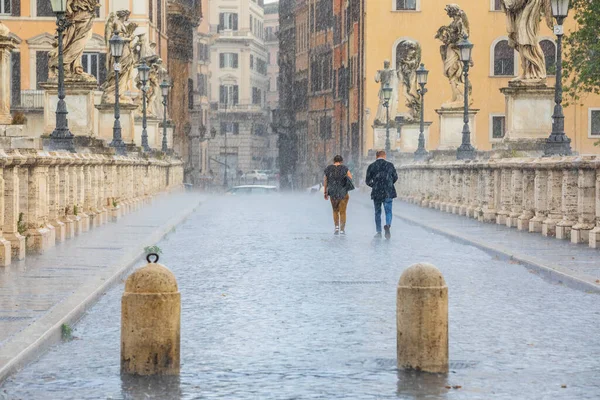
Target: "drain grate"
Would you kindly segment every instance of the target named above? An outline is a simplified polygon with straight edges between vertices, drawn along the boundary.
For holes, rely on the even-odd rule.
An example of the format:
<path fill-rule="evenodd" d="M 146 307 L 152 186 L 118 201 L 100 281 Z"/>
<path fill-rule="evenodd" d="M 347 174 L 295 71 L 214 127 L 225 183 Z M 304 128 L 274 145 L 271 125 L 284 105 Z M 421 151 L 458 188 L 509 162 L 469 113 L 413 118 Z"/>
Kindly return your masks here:
<path fill-rule="evenodd" d="M 474 361 L 460 361 L 456 360 L 458 361 L 450 361 L 449 365 L 449 369 L 453 370 L 462 369 L 467 369 L 475 367 L 478 363 L 479 362 Z"/>
<path fill-rule="evenodd" d="M 24 317 L 6 316 L 0 316 L 0 321 L 4 321 L 11 322 L 27 320 L 33 318 L 31 317 Z"/>
<path fill-rule="evenodd" d="M 322 281 L 318 283 L 324 284 L 335 285 L 376 285 L 383 284 L 386 282 L 382 281 Z"/>

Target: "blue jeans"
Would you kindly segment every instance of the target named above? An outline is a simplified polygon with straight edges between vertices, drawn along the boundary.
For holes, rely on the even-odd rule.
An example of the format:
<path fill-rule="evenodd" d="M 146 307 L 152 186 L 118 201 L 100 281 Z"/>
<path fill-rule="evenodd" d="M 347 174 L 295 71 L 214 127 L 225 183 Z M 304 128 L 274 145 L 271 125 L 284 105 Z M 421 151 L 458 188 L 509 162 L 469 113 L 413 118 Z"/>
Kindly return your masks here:
<path fill-rule="evenodd" d="M 381 207 L 383 205 L 385 210 L 386 220 L 386 225 L 391 226 L 392 222 L 392 213 L 393 199 L 377 200 L 373 200 L 375 209 L 375 215 L 376 231 L 380 233 L 382 232 L 381 216 L 382 212 Z"/>

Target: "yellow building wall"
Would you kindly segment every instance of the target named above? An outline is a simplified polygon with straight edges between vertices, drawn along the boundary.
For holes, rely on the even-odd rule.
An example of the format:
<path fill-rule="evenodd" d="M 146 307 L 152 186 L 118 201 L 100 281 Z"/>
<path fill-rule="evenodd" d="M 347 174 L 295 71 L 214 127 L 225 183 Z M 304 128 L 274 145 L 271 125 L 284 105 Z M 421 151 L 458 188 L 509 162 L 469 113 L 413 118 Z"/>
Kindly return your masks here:
<path fill-rule="evenodd" d="M 443 74 L 443 67 L 440 52 L 441 42 L 435 39 L 436 32 L 442 25 L 448 25 L 451 21 L 444 10 L 445 6 L 451 2 L 447 0 L 417 0 L 421 11 L 392 11 L 392 0 L 387 0 L 366 1 L 365 18 L 365 110 L 370 113 L 364 127 L 365 152 L 374 147 L 373 121 L 377 110 L 379 85 L 373 80 L 378 70 L 383 68 L 383 60 L 388 59 L 395 65 L 393 58 L 395 43 L 402 38 L 412 39 L 420 43 L 422 50 L 422 61 L 430 72 L 427 87 L 429 91 L 425 98 L 425 120 L 433 122 L 430 131 L 430 140 L 427 144 L 427 149 L 436 149 L 439 143 L 439 117 L 434 111 L 451 98 L 451 90 L 447 79 Z M 474 46 L 473 54 L 474 66 L 470 71 L 470 78 L 473 85 L 473 108 L 480 109 L 476 119 L 476 126 L 472 141 L 476 148 L 482 150 L 490 150 L 492 146 L 490 127 L 490 114 L 505 114 L 505 98 L 500 92 L 501 88 L 508 86 L 508 82 L 512 77 L 492 77 L 492 45 L 500 38 L 506 35 L 506 21 L 504 13 L 491 10 L 490 0 L 468 0 L 459 4 L 466 13 L 470 22 L 471 35 L 470 39 Z M 588 111 L 590 107 L 600 107 L 600 96 L 591 94 L 584 97 L 579 104 L 570 106 L 565 109 L 565 129 L 572 142 L 573 150 L 582 153 L 600 153 L 600 147 L 593 146 L 596 139 L 588 139 Z M 543 22 L 539 38 L 555 39 L 551 30 Z M 565 28 L 566 32 L 574 26 L 572 16 L 566 20 Z M 400 91 L 399 112 L 407 111 Z M 554 86 L 554 77 L 548 77 L 547 85 Z"/>

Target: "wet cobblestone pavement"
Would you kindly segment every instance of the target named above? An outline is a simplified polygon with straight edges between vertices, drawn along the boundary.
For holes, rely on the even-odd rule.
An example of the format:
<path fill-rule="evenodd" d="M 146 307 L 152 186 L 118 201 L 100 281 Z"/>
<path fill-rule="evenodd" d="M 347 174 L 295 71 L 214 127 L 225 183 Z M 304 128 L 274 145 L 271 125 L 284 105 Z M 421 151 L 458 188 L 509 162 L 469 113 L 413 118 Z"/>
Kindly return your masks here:
<path fill-rule="evenodd" d="M 350 200 L 347 237 L 333 237 L 328 204 L 318 197 L 302 196 L 214 198 L 202 205 L 186 222 L 159 244 L 165 256 L 160 260 L 176 273 L 182 296 L 182 371 L 179 379 L 121 379 L 119 374 L 121 285 L 108 292 L 74 329 L 75 340 L 60 344 L 1 386 L 0 399 L 409 399 L 598 399 L 600 395 L 600 372 L 599 297 L 547 282 L 520 265 L 502 261 L 477 249 L 395 220 L 392 241 L 374 241 L 371 209 Z M 443 271 L 449 287 L 451 372 L 447 377 L 426 374 L 400 373 L 396 370 L 395 294 L 397 281 L 405 268 L 419 261 L 431 262 Z"/>

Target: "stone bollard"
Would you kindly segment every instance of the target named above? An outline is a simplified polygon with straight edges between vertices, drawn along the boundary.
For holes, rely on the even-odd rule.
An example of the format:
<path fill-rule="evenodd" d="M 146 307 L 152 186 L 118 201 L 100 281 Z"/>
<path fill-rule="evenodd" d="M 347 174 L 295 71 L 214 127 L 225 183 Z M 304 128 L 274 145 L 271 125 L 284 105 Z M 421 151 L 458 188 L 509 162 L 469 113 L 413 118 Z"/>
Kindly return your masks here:
<path fill-rule="evenodd" d="M 435 266 L 425 263 L 420 263 L 412 266 L 402 273 L 397 290 L 397 357 L 398 367 L 402 369 L 412 369 L 420 371 L 435 373 L 448 373 L 448 289 L 441 273 Z"/>
<path fill-rule="evenodd" d="M 157 254 L 151 254 L 147 257 L 148 265 L 136 271 L 127 279 L 122 299 L 121 360 L 121 373 L 133 375 L 178 375 L 180 371 L 180 320 L 181 306 L 180 295 L 175 277 L 170 270 L 157 262 L 159 258 Z M 154 262 L 149 261 L 155 256 Z"/>

